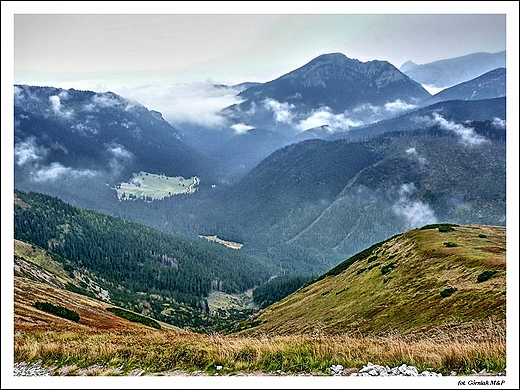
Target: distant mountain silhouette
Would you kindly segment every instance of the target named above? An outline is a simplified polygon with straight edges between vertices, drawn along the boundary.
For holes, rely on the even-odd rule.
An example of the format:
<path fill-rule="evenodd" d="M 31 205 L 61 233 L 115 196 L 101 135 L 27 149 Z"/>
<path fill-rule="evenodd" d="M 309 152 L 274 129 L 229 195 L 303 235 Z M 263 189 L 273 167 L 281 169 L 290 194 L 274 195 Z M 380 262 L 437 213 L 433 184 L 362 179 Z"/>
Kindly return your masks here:
<path fill-rule="evenodd" d="M 400 70 L 412 79 L 423 85 L 439 88 L 447 88 L 470 80 L 480 76 L 485 73 L 498 68 L 506 68 L 506 51 L 502 51 L 497 53 L 487 53 L 483 52 L 475 53 L 464 56 L 441 60 L 419 65 L 412 62 L 408 61 L 401 66 Z"/>
<path fill-rule="evenodd" d="M 237 95 L 245 101 L 222 110 L 222 114 L 235 123 L 242 123 L 255 127 L 269 127 L 287 131 L 319 110 L 329 110 L 331 114 L 339 114 L 362 105 L 380 106 L 397 101 L 408 104 L 419 104 L 432 96 L 420 85 L 406 76 L 387 61 L 378 61 L 362 62 L 355 59 L 351 59 L 340 53 L 333 53 L 319 56 L 303 66 L 274 80 L 247 88 Z"/>
<path fill-rule="evenodd" d="M 506 68 L 497 68 L 469 81 L 462 83 L 446 89 L 434 95 L 427 103 L 431 104 L 443 101 L 452 100 L 477 100 L 497 98 L 506 96 Z"/>

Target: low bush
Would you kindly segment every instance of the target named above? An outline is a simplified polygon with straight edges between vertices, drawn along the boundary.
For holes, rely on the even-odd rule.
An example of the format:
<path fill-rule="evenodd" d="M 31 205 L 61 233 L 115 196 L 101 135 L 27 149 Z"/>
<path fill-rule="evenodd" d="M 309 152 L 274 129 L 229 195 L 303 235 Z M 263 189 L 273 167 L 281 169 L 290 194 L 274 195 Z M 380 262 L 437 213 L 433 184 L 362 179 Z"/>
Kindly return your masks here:
<path fill-rule="evenodd" d="M 486 271 L 482 272 L 484 273 L 479 274 L 477 278 L 477 282 L 483 282 L 488 280 L 498 271 L 494 270 L 490 270 Z"/>
<path fill-rule="evenodd" d="M 457 291 L 457 288 L 451 287 L 449 287 L 440 292 L 441 297 L 445 298 L 446 297 L 450 296 L 455 292 Z"/>
<path fill-rule="evenodd" d="M 119 308 L 112 307 L 108 307 L 106 310 L 113 313 L 118 316 L 124 318 L 133 322 L 141 323 L 148 326 L 158 329 L 161 329 L 161 325 L 156 321 L 150 318 Z"/>
<path fill-rule="evenodd" d="M 79 322 L 80 318 L 79 314 L 75 311 L 66 308 L 61 306 L 56 305 L 46 302 L 38 301 L 34 303 L 34 307 L 38 309 L 58 316 L 67 319 L 77 322 Z"/>
<path fill-rule="evenodd" d="M 381 273 L 384 275 L 389 273 L 396 265 L 396 263 L 394 262 L 392 263 L 391 263 L 382 267 L 381 268 Z"/>
<path fill-rule="evenodd" d="M 456 230 L 453 228 L 460 225 L 453 224 L 443 223 L 441 224 L 432 224 L 426 225 L 420 228 L 420 230 L 423 230 L 434 229 L 438 228 L 439 232 L 447 232 Z"/>
<path fill-rule="evenodd" d="M 456 230 L 451 226 L 449 225 L 442 225 L 438 227 L 438 231 L 441 232 L 448 232 Z"/>
<path fill-rule="evenodd" d="M 456 247 L 459 245 L 453 242 L 445 242 L 442 244 L 446 247 Z"/>

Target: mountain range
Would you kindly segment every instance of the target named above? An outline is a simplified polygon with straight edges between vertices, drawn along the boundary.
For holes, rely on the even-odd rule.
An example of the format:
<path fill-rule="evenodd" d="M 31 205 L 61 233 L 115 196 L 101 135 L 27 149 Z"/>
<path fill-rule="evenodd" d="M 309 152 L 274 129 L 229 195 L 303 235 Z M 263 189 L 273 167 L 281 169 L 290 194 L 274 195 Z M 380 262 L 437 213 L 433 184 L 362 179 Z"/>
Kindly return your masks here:
<path fill-rule="evenodd" d="M 245 82 L 231 87 L 215 86 L 235 91 L 239 103 L 220 110 L 224 125 L 211 128 L 191 123 L 171 125 L 162 114 L 117 94 L 25 85 L 14 85 L 14 371 L 30 362 L 53 375 L 288 375 L 362 375 L 374 367 L 415 367 L 424 373 L 441 372 L 443 376 L 505 374 L 510 343 L 506 343 L 506 69 L 499 56 L 483 53 L 421 65 L 407 63 L 400 70 L 385 61 L 361 62 L 339 53 L 323 54 L 299 68 L 267 83 Z M 433 95 L 421 76 L 444 89 Z"/>
<path fill-rule="evenodd" d="M 483 52 L 475 53 L 464 56 L 440 60 L 424 64 L 416 64 L 411 61 L 407 61 L 400 67 L 400 71 L 419 83 L 425 85 L 436 88 L 447 88 L 477 78 L 483 74 L 498 68 L 506 68 L 506 51 L 502 51 L 495 53 L 487 53 Z"/>
<path fill-rule="evenodd" d="M 378 107 L 398 102 L 403 105 L 416 105 L 429 98 L 430 94 L 420 85 L 402 73 L 387 61 L 372 61 L 364 63 L 358 60 L 351 59 L 340 53 L 321 55 L 300 68 L 269 82 L 250 87 L 239 93 L 238 97 L 244 100 L 242 103 L 223 109 L 222 114 L 234 123 L 240 123 L 254 127 L 261 125 L 289 132 L 299 130 L 306 130 L 306 121 L 318 112 L 326 112 L 332 115 L 340 114 L 350 111 L 363 110 L 365 106 Z"/>
<path fill-rule="evenodd" d="M 506 96 L 506 68 L 497 68 L 485 73 L 482 75 L 470 80 L 445 89 L 435 95 L 426 103 L 431 104 L 438 102 L 452 100 L 480 100 L 489 99 Z"/>
<path fill-rule="evenodd" d="M 196 240 L 203 236 L 217 235 L 220 239 L 243 244 L 241 251 L 261 257 L 284 273 L 323 271 L 374 242 L 423 223 L 446 221 L 463 224 L 477 223 L 505 225 L 505 144 L 506 136 L 505 69 L 499 68 L 432 96 L 418 83 L 385 61 L 359 62 L 339 53 L 321 55 L 300 68 L 267 83 L 245 83 L 235 89 L 243 102 L 221 111 L 234 123 L 263 124 L 238 134 L 230 129 L 212 149 L 197 146 L 191 137 L 168 124 L 160 114 L 114 94 L 21 85 L 15 85 L 15 188 L 24 191 L 37 191 L 56 196 L 75 205 L 138 222 L 165 232 Z M 304 116 L 327 113 L 328 124 L 296 132 L 294 124 L 302 123 Z M 188 180 L 193 180 L 191 193 L 180 191 Z M 379 120 L 360 121 L 369 112 L 376 115 Z M 215 129 L 191 129 L 187 132 L 216 133 Z M 353 127 L 350 113 L 354 113 L 360 122 Z M 123 194 L 126 200 L 142 196 L 142 200 L 121 201 Z M 279 102 L 275 105 L 263 104 L 266 100 Z"/>
<path fill-rule="evenodd" d="M 119 288 L 133 289 L 142 282 L 131 279 L 144 267 L 143 275 L 156 270 L 162 277 L 148 276 L 145 294 L 156 294 L 174 284 L 176 293 L 159 293 L 177 304 L 202 312 L 208 308 L 207 296 L 223 284 L 233 294 L 245 293 L 275 277 L 321 275 L 355 254 L 387 238 L 427 224 L 449 223 L 463 225 L 506 226 L 506 110 L 505 67 L 498 67 L 432 95 L 419 82 L 385 61 L 361 62 L 339 53 L 323 54 L 298 69 L 266 83 L 245 83 L 235 86 L 240 103 L 223 109 L 220 113 L 227 121 L 227 128 L 172 127 L 161 114 L 115 94 L 23 85 L 14 85 L 14 183 L 20 200 L 38 193 L 57 198 L 31 200 L 40 207 L 16 207 L 17 218 L 27 221 L 16 225 L 17 239 L 24 239 L 25 229 L 35 234 L 45 226 L 54 227 L 31 242 L 64 258 L 79 254 L 77 246 L 69 248 L 60 244 L 89 237 L 86 252 L 132 253 L 128 258 L 113 258 L 119 277 L 106 273 L 97 277 L 110 281 L 115 297 Z M 154 230 L 154 234 L 136 227 L 120 226 L 127 235 L 96 240 L 117 225 L 108 215 Z M 70 210 L 58 201 L 108 216 L 104 218 L 76 211 L 53 216 L 53 208 Z M 135 256 L 136 249 L 117 248 L 116 242 L 130 239 L 134 244 L 140 242 L 146 253 Z M 173 270 L 180 257 L 162 252 L 166 250 L 185 255 L 187 275 Z M 101 230 L 93 233 L 70 215 L 80 215 Z M 101 257 L 89 265 L 97 272 L 106 266 Z M 203 271 L 197 276 L 197 260 L 204 258 Z M 467 63 L 481 60 L 480 56 L 464 58 Z M 187 327 L 203 320 L 184 320 Z M 158 317 L 159 306 L 148 310 Z M 234 131 L 239 124 L 248 130 Z M 180 280 L 193 280 L 187 287 Z"/>

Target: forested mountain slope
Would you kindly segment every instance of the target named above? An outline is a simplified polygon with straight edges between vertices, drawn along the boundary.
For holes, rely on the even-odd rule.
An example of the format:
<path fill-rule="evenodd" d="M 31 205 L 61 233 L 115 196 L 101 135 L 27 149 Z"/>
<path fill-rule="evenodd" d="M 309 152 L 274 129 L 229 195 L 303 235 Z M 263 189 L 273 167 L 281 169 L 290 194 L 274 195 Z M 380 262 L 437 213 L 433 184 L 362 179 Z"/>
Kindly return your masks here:
<path fill-rule="evenodd" d="M 207 297 L 211 291 L 220 291 L 231 293 L 241 292 L 268 281 L 273 271 L 259 260 L 235 250 L 204 241 L 196 242 L 176 237 L 132 222 L 74 207 L 48 195 L 15 191 L 15 238 L 32 244 L 48 251 L 70 272 L 80 271 L 89 276 L 98 287 L 98 298 L 147 313 L 156 318 L 180 326 L 192 326 L 192 318 L 182 319 L 183 306 L 194 309 L 201 315 L 207 315 L 209 311 Z M 85 286 L 73 289 L 93 296 L 93 289 Z"/>

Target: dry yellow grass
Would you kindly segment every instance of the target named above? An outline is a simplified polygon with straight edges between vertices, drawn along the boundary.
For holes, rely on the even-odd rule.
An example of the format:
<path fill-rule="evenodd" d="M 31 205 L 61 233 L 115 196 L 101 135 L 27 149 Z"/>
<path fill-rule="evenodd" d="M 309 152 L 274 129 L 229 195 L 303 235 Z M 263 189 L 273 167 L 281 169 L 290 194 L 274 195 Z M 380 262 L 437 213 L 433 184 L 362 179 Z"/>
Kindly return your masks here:
<path fill-rule="evenodd" d="M 405 363 L 417 366 L 420 370 L 429 369 L 446 374 L 454 370 L 461 374 L 485 369 L 489 372 L 503 371 L 505 367 L 505 335 L 491 332 L 470 337 L 461 333 L 459 340 L 454 340 L 454 336 L 414 340 L 401 337 L 371 338 L 360 338 L 344 336 L 305 336 L 247 337 L 216 335 L 206 335 L 142 329 L 131 333 L 96 331 L 82 332 L 62 330 L 16 331 L 14 341 L 14 360 L 30 362 L 41 360 L 45 365 L 52 367 L 57 375 L 78 375 L 78 370 L 86 370 L 90 367 L 98 367 L 88 375 L 124 375 L 133 370 L 141 370 L 148 375 L 166 375 L 175 370 L 192 371 L 201 370 L 212 374 L 220 364 L 223 368 L 222 373 L 232 373 L 252 371 L 275 372 L 279 370 L 290 373 L 303 372 L 326 375 L 331 364 L 341 364 L 346 368 L 358 369 L 368 362 L 384 365 L 395 366 Z"/>

